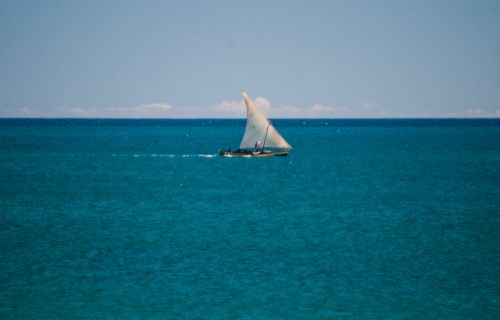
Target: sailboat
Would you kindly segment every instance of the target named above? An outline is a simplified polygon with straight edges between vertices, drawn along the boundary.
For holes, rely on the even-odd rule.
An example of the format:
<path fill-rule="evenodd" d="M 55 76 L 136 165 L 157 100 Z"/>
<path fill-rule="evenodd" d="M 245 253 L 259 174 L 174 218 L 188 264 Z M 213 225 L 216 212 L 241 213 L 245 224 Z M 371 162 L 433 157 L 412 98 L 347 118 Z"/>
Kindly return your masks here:
<path fill-rule="evenodd" d="M 224 150 L 219 150 L 219 155 L 227 157 L 258 157 L 287 156 L 292 147 L 281 135 L 276 129 L 268 118 L 258 110 L 246 92 L 243 92 L 242 95 L 246 106 L 247 114 L 247 118 L 245 130 L 239 149 L 232 151 L 230 149 Z"/>

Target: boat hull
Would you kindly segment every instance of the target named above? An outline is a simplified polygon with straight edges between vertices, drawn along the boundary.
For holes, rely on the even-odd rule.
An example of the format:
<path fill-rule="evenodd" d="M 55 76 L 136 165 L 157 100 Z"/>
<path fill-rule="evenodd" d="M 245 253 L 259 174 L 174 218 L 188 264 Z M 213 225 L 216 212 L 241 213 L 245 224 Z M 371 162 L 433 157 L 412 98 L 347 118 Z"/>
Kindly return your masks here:
<path fill-rule="evenodd" d="M 246 150 L 240 151 L 220 150 L 218 155 L 225 157 L 268 157 L 283 156 L 287 156 L 289 152 L 290 151 L 244 151 Z"/>

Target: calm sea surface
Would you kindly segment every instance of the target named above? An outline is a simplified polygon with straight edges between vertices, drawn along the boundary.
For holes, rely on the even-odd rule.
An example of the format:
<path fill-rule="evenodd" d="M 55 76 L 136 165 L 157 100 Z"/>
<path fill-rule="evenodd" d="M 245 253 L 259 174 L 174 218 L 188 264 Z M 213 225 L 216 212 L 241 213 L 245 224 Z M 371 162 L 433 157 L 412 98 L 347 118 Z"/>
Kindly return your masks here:
<path fill-rule="evenodd" d="M 498 319 L 500 315 L 500 120 L 275 120 L 274 124 L 294 148 L 289 157 L 265 158 L 223 158 L 216 156 L 218 148 L 237 147 L 244 131 L 244 120 L 28 120 L 0 119 L 0 319 L 446 319 Z"/>

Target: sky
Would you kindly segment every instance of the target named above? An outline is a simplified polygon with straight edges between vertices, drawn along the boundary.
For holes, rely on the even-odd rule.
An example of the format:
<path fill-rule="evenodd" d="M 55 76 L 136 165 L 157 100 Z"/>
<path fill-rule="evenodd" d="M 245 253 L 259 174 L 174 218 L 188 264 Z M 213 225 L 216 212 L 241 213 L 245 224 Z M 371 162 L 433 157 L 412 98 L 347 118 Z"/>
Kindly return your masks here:
<path fill-rule="evenodd" d="M 101 118 L 245 118 L 241 92 L 246 91 L 264 113 L 273 118 L 377 118 L 500 117 L 500 1 L 399 0 L 395 1 L 137 1 L 50 1 L 0 0 L 0 117 Z"/>

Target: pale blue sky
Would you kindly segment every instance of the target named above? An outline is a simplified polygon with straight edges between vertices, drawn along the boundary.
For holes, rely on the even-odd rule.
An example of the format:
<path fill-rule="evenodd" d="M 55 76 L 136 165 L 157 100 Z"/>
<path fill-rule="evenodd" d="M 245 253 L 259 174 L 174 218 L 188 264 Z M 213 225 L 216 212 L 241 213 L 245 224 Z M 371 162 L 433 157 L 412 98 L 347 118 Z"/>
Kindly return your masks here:
<path fill-rule="evenodd" d="M 240 91 L 245 89 L 263 111 L 272 117 L 500 117 L 500 1 L 173 1 L 2 1 L 0 5 L 0 117 L 244 117 Z"/>

